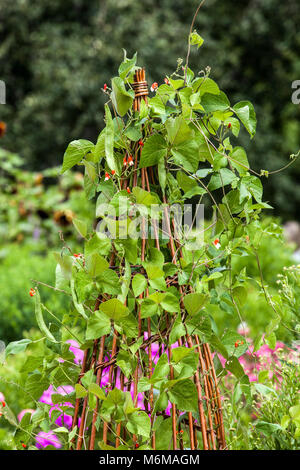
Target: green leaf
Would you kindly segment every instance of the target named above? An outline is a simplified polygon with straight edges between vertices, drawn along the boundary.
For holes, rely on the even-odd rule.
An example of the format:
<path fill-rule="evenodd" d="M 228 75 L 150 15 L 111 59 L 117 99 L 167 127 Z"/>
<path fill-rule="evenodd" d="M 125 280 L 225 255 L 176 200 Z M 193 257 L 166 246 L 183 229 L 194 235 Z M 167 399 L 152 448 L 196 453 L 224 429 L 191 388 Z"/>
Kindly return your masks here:
<path fill-rule="evenodd" d="M 207 298 L 207 296 L 203 294 L 197 293 L 191 293 L 184 296 L 184 305 L 188 313 L 193 316 L 200 312 L 206 302 Z"/>
<path fill-rule="evenodd" d="M 134 93 L 133 90 L 127 91 L 125 87 L 124 81 L 119 77 L 114 77 L 112 80 L 112 91 L 111 98 L 116 109 L 118 113 L 121 117 L 125 115 L 132 105 L 134 97 Z"/>
<path fill-rule="evenodd" d="M 120 65 L 118 71 L 120 77 L 124 80 L 127 76 L 134 68 L 136 64 L 137 57 L 137 53 L 136 52 L 132 58 L 132 59 L 127 58 L 125 49 L 124 52 L 124 60 Z"/>
<path fill-rule="evenodd" d="M 176 363 L 180 362 L 181 360 L 190 354 L 194 354 L 193 350 L 187 347 L 179 347 L 172 349 L 172 360 Z"/>
<path fill-rule="evenodd" d="M 169 400 L 173 403 L 177 405 L 177 406 L 180 411 L 190 411 L 195 412 L 198 410 L 197 403 L 198 403 L 197 392 L 195 384 L 189 379 L 177 380 L 169 389 L 168 394 Z"/>
<path fill-rule="evenodd" d="M 106 269 L 97 276 L 97 285 L 99 285 L 99 291 L 101 291 L 101 293 L 104 293 L 112 295 L 118 295 L 121 293 L 121 289 L 120 280 L 116 272 L 112 269 Z"/>
<path fill-rule="evenodd" d="M 178 315 L 175 321 L 169 337 L 169 342 L 170 344 L 174 344 L 178 339 L 186 334 L 186 332 L 183 324 L 181 321 L 181 317 L 182 316 Z"/>
<path fill-rule="evenodd" d="M 111 327 L 111 323 L 109 319 L 106 315 L 99 311 L 96 311 L 89 319 L 87 323 L 86 336 L 86 340 L 91 340 L 99 338 L 110 333 Z"/>
<path fill-rule="evenodd" d="M 77 218 L 75 218 L 72 220 L 73 224 L 78 232 L 81 236 L 81 237 L 85 238 L 87 234 L 87 226 L 86 222 L 81 220 Z"/>
<path fill-rule="evenodd" d="M 138 411 L 128 415 L 128 422 L 126 426 L 129 432 L 130 432 L 139 436 L 143 436 L 147 438 L 149 437 L 151 428 L 151 424 L 149 416 L 143 411 Z"/>
<path fill-rule="evenodd" d="M 180 307 L 178 298 L 173 294 L 167 292 L 163 298 L 160 303 L 161 307 L 166 311 L 171 313 L 178 312 L 180 311 Z"/>
<path fill-rule="evenodd" d="M 70 280 L 72 276 L 72 263 L 73 265 L 72 257 L 70 256 L 61 256 L 61 254 L 56 252 L 53 252 L 53 254 L 56 260 L 59 264 L 61 268 L 61 273 L 66 280 Z"/>
<path fill-rule="evenodd" d="M 281 424 L 282 429 L 286 430 L 290 422 L 290 417 L 288 415 L 284 415 L 281 420 L 280 426 Z"/>
<path fill-rule="evenodd" d="M 256 130 L 256 123 L 257 125 L 256 114 L 253 105 L 248 101 L 242 101 L 233 106 L 233 110 L 244 125 L 251 137 L 255 136 Z"/>
<path fill-rule="evenodd" d="M 197 142 L 193 139 L 192 139 L 172 147 L 171 152 L 174 162 L 188 171 L 193 172 L 197 170 L 199 162 L 199 157 L 198 146 Z"/>
<path fill-rule="evenodd" d="M 109 264 L 106 259 L 97 253 L 93 253 L 92 255 L 87 258 L 87 263 L 86 261 L 87 267 L 87 271 L 89 275 L 89 276 L 93 278 L 98 276 L 108 269 L 109 265 Z"/>
<path fill-rule="evenodd" d="M 155 384 L 155 382 L 160 381 L 166 377 L 169 373 L 170 369 L 169 367 L 168 358 L 167 354 L 163 353 L 160 357 L 156 365 L 152 376 L 150 380 L 150 383 Z"/>
<path fill-rule="evenodd" d="M 150 317 L 159 313 L 159 309 L 158 305 L 155 301 L 148 298 L 146 298 L 142 301 L 141 306 L 141 318 L 146 318 Z"/>
<path fill-rule="evenodd" d="M 118 320 L 123 319 L 123 318 L 128 316 L 129 312 L 128 308 L 117 299 L 111 299 L 107 301 L 100 304 L 99 309 L 99 310 L 107 315 L 110 319 L 118 321 Z"/>
<path fill-rule="evenodd" d="M 193 83 L 193 89 L 196 90 L 200 93 L 200 97 L 206 93 L 217 95 L 221 94 L 220 93 L 220 90 L 216 82 L 211 79 L 208 77 L 203 77 L 196 79 Z"/>
<path fill-rule="evenodd" d="M 101 255 L 106 255 L 110 252 L 111 244 L 111 240 L 108 238 L 99 238 L 96 233 L 92 236 L 92 238 L 85 242 L 85 256 L 86 258 L 95 253 L 97 253 Z"/>
<path fill-rule="evenodd" d="M 89 392 L 95 395 L 101 400 L 106 400 L 106 396 L 105 394 L 98 384 L 94 383 L 91 383 L 88 388 Z"/>
<path fill-rule="evenodd" d="M 245 176 L 242 178 L 242 182 L 246 187 L 247 189 L 258 203 L 261 203 L 262 201 L 263 187 L 260 179 L 254 176 Z"/>
<path fill-rule="evenodd" d="M 171 146 L 175 146 L 185 142 L 193 136 L 193 132 L 186 123 L 182 116 L 179 116 L 174 118 L 171 117 L 166 121 L 165 126 L 166 127 L 168 140 Z"/>
<path fill-rule="evenodd" d="M 40 373 L 33 373 L 27 377 L 25 384 L 25 391 L 29 393 L 35 400 L 40 398 L 43 393 L 49 386 L 49 380 L 41 375 Z"/>
<path fill-rule="evenodd" d="M 274 332 L 273 331 L 270 335 L 265 337 L 265 340 L 267 344 L 270 348 L 270 349 L 274 350 L 276 346 L 276 336 Z"/>
<path fill-rule="evenodd" d="M 5 350 L 5 357 L 9 356 L 7 355 L 17 354 L 21 352 L 24 352 L 29 344 L 32 343 L 32 340 L 28 339 L 23 339 L 21 340 L 12 342 L 8 344 Z"/>
<path fill-rule="evenodd" d="M 121 327 L 122 330 L 128 338 L 136 338 L 138 335 L 138 324 L 136 319 L 135 316 L 130 313 L 129 314 L 129 315 L 122 319 L 118 320 L 117 324 L 115 324 L 115 328 Z M 135 345 L 138 345 L 138 342 L 136 341 Z"/>
<path fill-rule="evenodd" d="M 237 358 L 238 357 L 232 356 L 226 361 L 226 369 L 230 371 L 235 377 L 239 379 L 245 375 L 245 373 L 242 366 Z"/>
<path fill-rule="evenodd" d="M 229 159 L 230 161 L 232 166 L 238 170 L 239 174 L 243 175 L 243 174 L 247 173 L 249 166 L 247 155 L 245 151 L 242 147 L 235 147 L 230 154 Z"/>
<path fill-rule="evenodd" d="M 75 391 L 77 400 L 79 398 L 84 398 L 87 394 L 88 393 L 86 389 L 80 384 L 75 384 Z"/>
<path fill-rule="evenodd" d="M 61 173 L 63 173 L 77 164 L 84 158 L 86 154 L 94 149 L 94 144 L 87 140 L 81 139 L 79 140 L 75 140 L 70 143 L 67 148 L 64 155 L 63 160 L 63 164 L 62 168 Z"/>
<path fill-rule="evenodd" d="M 298 405 L 296 405 L 289 408 L 289 413 L 292 419 L 294 420 L 298 420 L 300 417 L 300 404 Z"/>
<path fill-rule="evenodd" d="M 255 426 L 258 431 L 262 433 L 266 436 L 271 436 L 278 431 L 282 430 L 281 426 L 279 424 L 266 422 L 264 421 L 258 421 Z"/>
<path fill-rule="evenodd" d="M 147 286 L 147 281 L 145 277 L 141 274 L 136 274 L 133 279 L 132 282 L 132 287 L 135 297 L 137 297 L 141 294 L 143 293 Z"/>
<path fill-rule="evenodd" d="M 159 432 L 156 432 L 155 441 L 156 446 L 156 450 L 171 450 L 172 448 L 172 417 L 164 419 L 161 416 L 157 417 L 155 422 L 156 430 L 159 430 Z"/>
<path fill-rule="evenodd" d="M 205 311 L 201 310 L 200 312 L 188 318 L 186 323 L 187 329 L 188 327 L 189 334 L 193 334 L 204 335 L 205 338 L 210 338 L 211 332 L 211 321 L 209 317 Z M 226 353 L 226 348 L 225 351 Z"/>
<path fill-rule="evenodd" d="M 99 135 L 93 153 L 97 160 L 100 160 L 100 158 L 105 156 L 105 137 L 106 131 L 104 128 Z"/>
<path fill-rule="evenodd" d="M 158 198 L 156 194 L 152 193 L 149 192 L 137 186 L 133 188 L 132 193 L 135 196 L 137 204 L 143 205 L 149 207 L 153 205 L 158 203 Z"/>
<path fill-rule="evenodd" d="M 221 168 L 219 172 L 211 177 L 208 187 L 209 190 L 211 191 L 215 190 L 232 183 L 233 181 L 237 179 L 236 175 L 230 170 L 226 168 Z"/>
<path fill-rule="evenodd" d="M 120 366 L 120 368 L 125 376 L 125 377 L 129 378 L 135 369 L 136 367 L 136 358 L 133 360 L 132 356 L 127 352 L 129 351 L 120 350 L 118 354 L 116 363 L 119 368 Z"/>
<path fill-rule="evenodd" d="M 231 331 L 227 331 L 222 337 L 222 340 L 221 340 L 223 344 L 226 348 L 229 356 L 235 356 L 239 357 L 240 356 L 246 352 L 248 348 L 248 344 L 246 340 L 243 336 L 238 334 L 237 332 L 233 331 L 229 330 Z M 238 346 L 236 347 L 237 342 Z"/>
<path fill-rule="evenodd" d="M 163 161 L 167 153 L 167 146 L 165 141 L 163 137 L 159 134 L 155 134 L 146 139 L 141 155 L 141 159 L 139 164 L 139 168 L 142 168 L 156 165 L 161 161 Z"/>
<path fill-rule="evenodd" d="M 217 95 L 209 93 L 205 93 L 202 97 L 201 102 L 201 104 L 207 113 L 213 112 L 216 111 L 224 111 L 230 107 L 230 103 L 225 93 L 221 92 L 219 93 L 221 94 Z"/>

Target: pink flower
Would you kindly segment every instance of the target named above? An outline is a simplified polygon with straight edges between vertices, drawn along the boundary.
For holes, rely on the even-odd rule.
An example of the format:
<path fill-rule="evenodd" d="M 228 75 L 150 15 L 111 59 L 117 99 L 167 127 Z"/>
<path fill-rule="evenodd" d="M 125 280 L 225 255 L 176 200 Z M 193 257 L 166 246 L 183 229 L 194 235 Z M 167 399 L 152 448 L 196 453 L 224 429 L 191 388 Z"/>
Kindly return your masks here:
<path fill-rule="evenodd" d="M 18 419 L 20 423 L 22 419 L 25 414 L 30 413 L 31 415 L 36 411 L 32 409 L 23 409 L 18 415 Z"/>
<path fill-rule="evenodd" d="M 248 336 L 250 332 L 250 329 L 246 322 L 243 322 L 239 324 L 237 330 L 238 334 L 245 336 Z"/>
<path fill-rule="evenodd" d="M 75 390 L 71 385 L 59 386 L 56 391 L 51 384 L 48 389 L 44 391 L 43 395 L 41 396 L 39 401 L 47 404 L 52 405 L 49 411 L 50 418 L 53 410 L 58 410 L 62 412 L 54 422 L 59 426 L 64 426 L 71 427 L 72 423 L 72 416 L 69 415 L 62 411 L 61 406 L 67 406 L 73 409 L 73 405 L 69 402 L 65 402 L 58 404 L 53 405 L 52 400 L 52 394 L 56 394 L 65 395 L 69 394 Z"/>
<path fill-rule="evenodd" d="M 78 364 L 82 363 L 84 355 L 84 351 L 79 348 L 79 343 L 78 345 L 77 341 L 70 339 L 65 342 L 70 344 L 70 351 L 73 352 L 74 356 L 75 356 L 74 361 L 77 365 Z"/>
<path fill-rule="evenodd" d="M 49 446 L 53 446 L 58 449 L 62 447 L 62 445 L 59 440 L 57 436 L 55 435 L 53 431 L 47 432 L 49 433 L 45 432 L 42 431 L 37 434 L 36 439 L 36 447 L 40 449 Z"/>

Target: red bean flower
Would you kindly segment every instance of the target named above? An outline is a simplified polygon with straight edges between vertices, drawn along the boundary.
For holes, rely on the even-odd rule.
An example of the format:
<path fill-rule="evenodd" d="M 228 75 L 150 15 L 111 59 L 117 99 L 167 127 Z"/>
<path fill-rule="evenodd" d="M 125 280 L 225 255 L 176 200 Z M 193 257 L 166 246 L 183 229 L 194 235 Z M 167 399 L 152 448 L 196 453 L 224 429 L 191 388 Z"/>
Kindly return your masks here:
<path fill-rule="evenodd" d="M 123 165 L 126 166 L 127 166 L 127 160 L 125 156 L 123 160 Z"/>
<path fill-rule="evenodd" d="M 133 158 L 131 154 L 128 158 L 128 164 L 129 166 L 133 166 L 134 164 Z"/>
<path fill-rule="evenodd" d="M 103 87 L 104 91 L 108 90 L 107 89 L 107 84 L 105 83 Z"/>
<path fill-rule="evenodd" d="M 143 141 L 141 140 L 140 139 L 138 143 L 140 147 L 143 147 L 144 145 Z"/>
<path fill-rule="evenodd" d="M 218 249 L 221 247 L 220 241 L 217 237 L 213 242 L 213 243 L 217 250 Z"/>
<path fill-rule="evenodd" d="M 105 181 L 109 180 L 110 178 L 110 176 L 108 172 L 106 172 L 105 175 Z"/>
<path fill-rule="evenodd" d="M 29 294 L 32 298 L 36 293 L 36 292 L 32 287 L 29 292 Z M 3 406 L 5 406 L 4 404 Z"/>
<path fill-rule="evenodd" d="M 130 188 L 128 186 L 127 189 L 126 189 L 128 194 L 132 193 L 131 192 Z"/>
<path fill-rule="evenodd" d="M 157 90 L 158 86 L 158 84 L 159 83 L 155 82 L 151 85 L 150 91 L 152 92 L 156 90 Z"/>
<path fill-rule="evenodd" d="M 227 127 L 229 128 L 227 129 L 230 129 L 232 125 L 230 122 Z"/>
<path fill-rule="evenodd" d="M 115 174 L 115 170 L 111 170 L 111 175 L 113 176 Z"/>
<path fill-rule="evenodd" d="M 169 78 L 164 78 L 164 80 L 165 84 L 169 85 L 170 83 L 168 79 Z"/>

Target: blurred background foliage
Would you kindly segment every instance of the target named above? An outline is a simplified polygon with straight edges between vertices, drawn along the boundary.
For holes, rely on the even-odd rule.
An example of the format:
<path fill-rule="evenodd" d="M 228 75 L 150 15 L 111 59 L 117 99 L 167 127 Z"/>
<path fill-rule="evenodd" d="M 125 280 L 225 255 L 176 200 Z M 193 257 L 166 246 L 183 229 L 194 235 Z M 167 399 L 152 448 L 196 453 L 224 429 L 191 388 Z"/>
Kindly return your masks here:
<path fill-rule="evenodd" d="M 72 307 L 69 297 L 46 286 L 55 284 L 55 259 L 52 252 L 68 248 L 77 254 L 83 245 L 72 225 L 73 218 L 93 220 L 93 203 L 88 204 L 84 195 L 82 174 L 76 170 L 59 177 L 59 169 L 66 146 L 72 139 L 85 138 L 95 142 L 103 124 L 103 105 L 106 98 L 101 89 L 116 73 L 125 48 L 130 58 L 138 50 L 138 63 L 146 67 L 148 83 L 162 82 L 164 77 L 174 71 L 179 57 L 185 59 L 188 31 L 199 0 L 0 0 L 0 79 L 6 82 L 7 104 L 0 106 L 0 121 L 6 121 L 7 131 L 0 143 L 0 282 L 1 290 L 0 313 L 0 337 L 6 344 L 24 337 L 35 341 L 32 350 L 7 359 L 5 377 L 1 377 L 1 389 L 16 414 L 28 406 L 32 407 L 19 384 L 27 373 L 23 366 L 31 355 L 41 356 L 45 354 L 36 325 L 33 303 L 28 291 L 36 279 L 45 284 L 39 286 L 45 305 L 59 316 L 71 314 Z M 289 162 L 289 155 L 300 149 L 300 107 L 291 102 L 292 82 L 300 79 L 300 0 L 207 0 L 197 18 L 195 26 L 206 41 L 200 51 L 191 51 L 190 64 L 195 71 L 211 66 L 211 75 L 228 95 L 232 103 L 245 99 L 252 101 L 257 112 L 258 126 L 256 138 L 251 142 L 245 132 L 240 134 L 240 142 L 248 151 L 252 169 L 278 170 Z M 292 218 L 299 221 L 298 208 L 300 201 L 300 158 L 289 169 L 263 180 L 265 199 L 274 206 L 276 219 L 269 215 L 262 222 L 266 231 L 258 251 L 265 285 L 283 319 L 275 335 L 289 345 L 296 339 L 295 323 L 299 326 L 300 268 L 294 266 L 293 252 L 297 246 L 285 243 L 280 226 L 273 225 Z M 241 320 L 246 322 L 250 337 L 254 339 L 265 331 L 274 317 L 274 313 L 260 286 L 260 273 L 254 256 L 240 256 L 233 259 L 233 270 L 239 272 L 242 268 L 258 282 L 247 282 L 247 297 L 242 309 L 242 318 L 216 308 L 209 311 L 218 332 L 239 327 Z M 225 411 L 225 421 L 237 440 L 231 448 L 274 448 L 275 444 L 256 433 L 251 438 L 250 413 L 245 408 L 244 398 L 235 392 Z M 297 377 L 291 374 L 282 384 L 282 391 L 273 408 L 281 419 L 290 405 L 285 403 L 297 390 Z M 1 423 L 0 430 L 0 449 L 12 448 L 12 431 Z M 260 409 L 262 422 L 268 421 L 268 404 Z M 267 232 L 270 226 L 274 227 L 272 236 Z"/>
<path fill-rule="evenodd" d="M 67 142 L 80 137 L 95 141 L 103 123 L 102 109 L 105 98 L 100 89 L 114 75 L 123 56 L 122 47 L 131 55 L 137 50 L 140 64 L 146 67 L 149 82 L 161 82 L 164 76 L 175 70 L 177 57 L 185 57 L 188 31 L 198 0 L 91 0 L 87 2 L 83 0 L 14 0 L 0 0 L 0 62 L 1 78 L 7 85 L 7 104 L 1 107 L 1 119 L 7 122 L 8 130 L 1 143 L 6 149 L 19 153 L 25 168 L 37 171 L 60 164 Z M 289 154 L 297 152 L 300 145 L 300 106 L 291 103 L 292 82 L 300 78 L 300 59 L 298 54 L 300 45 L 300 4 L 298 0 L 235 0 L 207 0 L 194 24 L 206 42 L 200 53 L 192 51 L 190 62 L 193 69 L 200 71 L 208 65 L 212 67 L 212 76 L 226 92 L 233 103 L 246 98 L 254 103 L 258 117 L 258 132 L 255 140 L 251 143 L 246 135 L 242 135 L 242 144 L 248 148 L 253 169 L 275 170 L 289 163 Z M 265 180 L 265 199 L 269 200 L 283 219 L 296 218 L 300 199 L 299 174 L 300 176 L 300 159 L 287 170 Z"/>

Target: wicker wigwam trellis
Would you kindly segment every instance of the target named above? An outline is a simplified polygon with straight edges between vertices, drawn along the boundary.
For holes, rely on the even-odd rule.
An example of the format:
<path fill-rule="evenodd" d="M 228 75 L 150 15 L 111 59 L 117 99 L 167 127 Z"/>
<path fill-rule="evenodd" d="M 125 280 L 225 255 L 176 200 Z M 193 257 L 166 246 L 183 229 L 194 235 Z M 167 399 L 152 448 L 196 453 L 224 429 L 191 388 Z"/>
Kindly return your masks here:
<path fill-rule="evenodd" d="M 172 436 L 167 449 L 201 449 L 205 450 L 226 448 L 222 412 L 221 401 L 216 374 L 209 345 L 201 342 L 199 336 L 186 334 L 179 339 L 177 345 L 192 348 L 197 352 L 198 366 L 193 378 L 198 397 L 198 412 L 183 412 L 173 403 L 164 411 L 153 412 L 155 397 L 153 388 L 140 393 L 138 386 L 142 373 L 151 379 L 157 357 L 166 352 L 169 359 L 169 380 L 174 379 L 174 369 L 171 363 L 172 346 L 169 342 L 169 334 L 174 320 L 172 314 L 165 312 L 159 333 L 151 331 L 151 318 L 142 319 L 138 302 L 136 302 L 136 316 L 138 320 L 138 337 L 143 339 L 136 355 L 137 366 L 133 375 L 125 378 L 124 372 L 118 367 L 116 359 L 122 342 L 122 336 L 115 329 L 113 334 L 104 336 L 94 341 L 93 347 L 85 351 L 79 382 L 87 371 L 94 370 L 97 385 L 103 386 L 105 382 L 107 392 L 116 387 L 123 391 L 131 391 L 134 404 L 143 408 L 150 417 L 153 426 L 158 416 L 171 420 Z M 117 448 L 129 439 L 128 429 L 119 422 L 107 422 L 99 416 L 99 400 L 93 414 L 92 422 L 87 422 L 88 397 L 76 399 L 72 429 L 78 425 L 78 430 L 73 441 L 73 448 L 78 450 L 98 448 L 98 442 Z M 134 166 L 134 173 L 131 188 L 138 185 L 149 192 L 158 185 L 158 167 L 138 169 L 138 160 L 142 150 L 136 142 L 132 142 L 132 154 L 136 155 Z M 142 100 L 147 103 L 148 90 L 144 69 L 139 69 L 135 74 L 133 86 L 135 93 L 133 108 L 134 112 L 139 112 Z M 181 247 L 174 235 L 175 226 L 166 209 L 169 253 L 173 263 L 177 263 L 177 256 L 182 258 Z M 182 319 L 185 320 L 183 297 L 185 288 L 179 285 L 176 275 L 167 278 L 167 286 L 175 286 L 181 294 Z M 140 242 L 140 250 L 141 263 L 147 258 L 147 239 L 143 233 Z M 118 263 L 116 253 L 112 250 L 109 266 L 113 267 Z M 150 446 L 156 450 L 156 432 L 152 429 Z M 160 242 L 157 227 L 154 226 L 156 248 L 160 250 Z M 143 266 L 132 266 L 132 273 L 143 272 Z M 103 298 L 98 296 L 94 310 L 98 310 Z M 189 445 L 183 442 L 183 431 L 189 436 Z M 122 188 L 126 189 L 129 183 L 125 178 L 122 182 Z M 133 445 L 137 438 L 133 435 Z M 166 205 L 167 201 L 164 196 L 163 201 Z M 148 296 L 148 289 L 144 294 Z"/>

